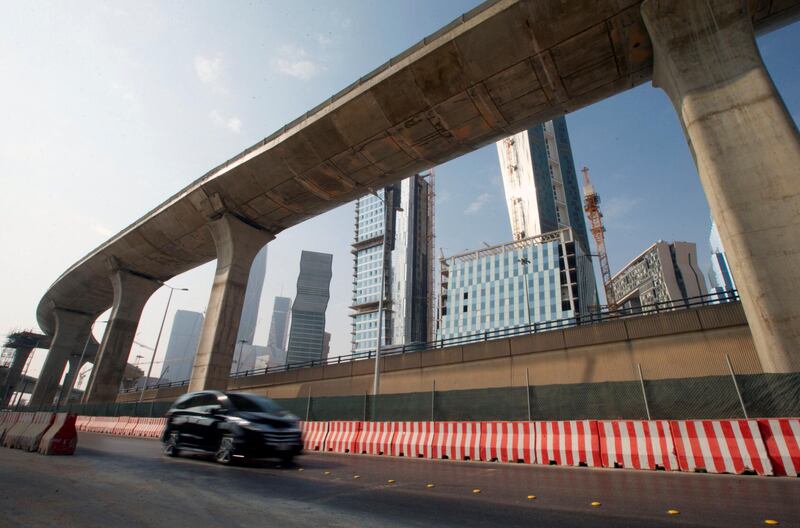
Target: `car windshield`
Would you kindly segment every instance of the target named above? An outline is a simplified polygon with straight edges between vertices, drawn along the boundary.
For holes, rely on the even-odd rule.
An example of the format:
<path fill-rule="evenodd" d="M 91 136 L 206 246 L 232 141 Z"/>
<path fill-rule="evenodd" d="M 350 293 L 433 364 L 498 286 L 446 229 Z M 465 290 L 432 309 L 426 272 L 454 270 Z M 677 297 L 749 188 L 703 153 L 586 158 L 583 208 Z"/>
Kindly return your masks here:
<path fill-rule="evenodd" d="M 276 414 L 284 412 L 283 409 L 271 400 L 263 397 L 235 394 L 228 394 L 231 403 L 238 411 L 253 412 L 264 412 Z"/>

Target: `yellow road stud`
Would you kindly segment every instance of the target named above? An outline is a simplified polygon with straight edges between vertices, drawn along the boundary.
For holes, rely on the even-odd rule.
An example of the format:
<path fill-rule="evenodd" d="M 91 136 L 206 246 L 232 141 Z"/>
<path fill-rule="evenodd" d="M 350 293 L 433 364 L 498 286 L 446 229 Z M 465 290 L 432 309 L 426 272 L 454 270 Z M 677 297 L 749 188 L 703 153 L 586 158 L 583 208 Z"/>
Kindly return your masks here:
<path fill-rule="evenodd" d="M 589 504 L 593 507 L 597 507 L 601 506 L 601 502 L 597 501 L 594 501 Z"/>
<path fill-rule="evenodd" d="M 396 481 L 393 479 L 389 479 L 387 482 L 387 483 L 392 484 L 394 484 Z"/>
<path fill-rule="evenodd" d="M 536 495 L 528 495 L 527 498 L 529 500 L 533 500 L 537 498 Z"/>
<path fill-rule="evenodd" d="M 304 471 L 304 468 L 298 468 L 298 471 Z"/>
<path fill-rule="evenodd" d="M 354 474 L 353 479 L 359 479 L 360 477 L 359 475 L 355 475 Z"/>
<path fill-rule="evenodd" d="M 775 526 L 780 524 L 779 521 L 772 519 L 766 519 L 764 522 L 764 524 L 768 525 Z"/>
<path fill-rule="evenodd" d="M 665 512 L 669 515 L 678 515 L 680 514 L 679 510 L 675 509 L 669 509 Z"/>
<path fill-rule="evenodd" d="M 429 483 L 425 486 L 428 488 L 433 488 L 435 485 L 433 483 Z"/>
<path fill-rule="evenodd" d="M 477 488 L 476 488 L 472 490 L 473 494 L 477 494 L 481 493 L 481 490 Z"/>
<path fill-rule="evenodd" d="M 330 475 L 331 473 L 331 471 L 324 471 L 325 476 L 326 475 Z"/>

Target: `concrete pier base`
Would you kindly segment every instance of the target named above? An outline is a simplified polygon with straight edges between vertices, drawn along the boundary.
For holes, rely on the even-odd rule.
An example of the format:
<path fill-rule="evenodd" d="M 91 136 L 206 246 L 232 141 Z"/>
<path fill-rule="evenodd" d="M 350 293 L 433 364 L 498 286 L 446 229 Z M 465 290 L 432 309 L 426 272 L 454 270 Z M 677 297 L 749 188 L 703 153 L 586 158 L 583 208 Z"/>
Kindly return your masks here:
<path fill-rule="evenodd" d="M 15 390 L 18 386 L 24 366 L 34 348 L 17 348 L 12 362 L 7 371 L 3 386 L 0 390 L 0 406 L 6 406 L 8 405 Z"/>
<path fill-rule="evenodd" d="M 745 0 L 644 0 L 641 12 L 651 38 L 654 52 L 653 84 L 663 89 L 672 101 L 681 122 L 730 263 L 761 363 L 766 372 L 800 372 L 800 139 L 797 128 L 776 90 L 757 49 L 751 20 Z"/>
<path fill-rule="evenodd" d="M 91 329 L 91 325 L 98 316 L 57 308 L 53 310 L 56 322 L 56 330 L 50 348 L 31 397 L 30 404 L 35 406 L 52 404 L 56 396 L 61 378 L 70 356 L 80 354 Z"/>
<path fill-rule="evenodd" d="M 114 302 L 109 320 L 100 346 L 89 386 L 84 397 L 84 403 L 114 402 L 117 396 L 143 308 L 149 299 L 163 283 L 120 269 L 113 272 L 110 278 L 114 289 Z"/>
<path fill-rule="evenodd" d="M 248 224 L 226 212 L 222 217 L 209 223 L 217 252 L 217 267 L 189 386 L 189 391 L 211 389 L 226 390 L 235 349 L 237 335 L 250 268 L 255 255 L 270 241 L 275 237 L 271 234 Z"/>

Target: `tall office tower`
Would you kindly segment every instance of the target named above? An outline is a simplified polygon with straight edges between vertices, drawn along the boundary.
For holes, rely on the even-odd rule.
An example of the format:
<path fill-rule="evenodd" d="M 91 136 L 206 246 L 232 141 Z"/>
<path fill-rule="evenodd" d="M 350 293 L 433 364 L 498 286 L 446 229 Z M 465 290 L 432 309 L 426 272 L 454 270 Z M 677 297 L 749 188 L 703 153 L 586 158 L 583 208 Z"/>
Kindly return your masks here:
<path fill-rule="evenodd" d="M 181 381 L 190 379 L 203 324 L 204 318 L 203 314 L 197 312 L 182 310 L 177 310 L 174 317 L 167 349 L 161 373 L 162 380 Z"/>
<path fill-rule="evenodd" d="M 255 365 L 255 356 L 246 352 L 252 350 L 242 345 L 253 345 L 258 316 L 261 297 L 266 272 L 267 254 L 267 246 L 264 246 L 255 256 L 250 270 L 237 337 L 235 350 L 230 373 L 252 369 Z"/>
<path fill-rule="evenodd" d="M 683 307 L 686 299 L 707 294 L 705 279 L 698 268 L 696 244 L 688 242 L 670 242 L 658 241 L 636 257 L 611 278 L 611 286 L 619 309 L 635 309 L 639 307 L 663 303 L 658 309 L 665 309 Z"/>
<path fill-rule="evenodd" d="M 433 234 L 433 171 L 419 174 L 378 191 L 376 195 L 368 195 L 356 200 L 355 217 L 355 233 L 351 251 L 354 255 L 352 304 L 352 353 L 358 353 L 376 350 L 378 336 L 378 313 L 380 297 L 381 276 L 384 272 L 383 313 L 383 345 L 396 345 L 428 341 L 431 318 L 430 283 L 432 276 Z"/>
<path fill-rule="evenodd" d="M 566 121 L 562 116 L 496 142 L 513 236 L 515 240 L 557 230 L 563 227 L 571 227 L 576 241 L 581 244 L 585 252 L 589 247 L 588 236 L 583 210 L 582 196 L 575 169 Z"/>
<path fill-rule="evenodd" d="M 499 336 L 511 333 L 509 329 L 523 325 L 536 324 L 539 329 L 548 327 L 552 322 L 575 317 L 586 303 L 593 302 L 593 298 L 585 296 L 591 289 L 586 287 L 586 283 L 594 280 L 591 264 L 580 246 L 574 239 L 570 228 L 529 237 L 505 244 L 476 250 L 441 259 L 441 293 L 437 338 L 445 340 L 480 335 Z"/>
<path fill-rule="evenodd" d="M 322 358 L 325 327 L 325 314 L 329 298 L 330 283 L 332 275 L 332 263 L 333 255 L 309 251 L 301 251 L 300 270 L 297 282 L 297 293 L 292 306 L 291 324 L 287 354 L 287 363 L 298 363 L 314 360 L 318 360 Z"/>
<path fill-rule="evenodd" d="M 273 366 L 284 365 L 286 362 L 286 346 L 289 329 L 289 317 L 291 306 L 291 298 L 276 296 L 274 299 L 273 310 L 267 345 L 267 353 L 269 356 L 269 364 Z"/>
<path fill-rule="evenodd" d="M 588 257 L 591 253 L 584 214 L 581 191 L 576 174 L 566 120 L 561 116 L 499 141 L 496 145 L 499 157 L 513 239 L 518 240 L 568 227 L 572 230 L 574 239 L 581 247 L 581 252 Z M 596 283 L 594 279 L 585 285 L 591 290 L 585 294 L 597 298 Z M 597 299 L 584 308 L 599 304 Z"/>
<path fill-rule="evenodd" d="M 711 268 L 709 273 L 709 277 L 712 288 L 711 293 L 716 294 L 720 300 L 728 296 L 723 293 L 736 289 L 736 285 L 730 269 L 724 248 L 722 245 L 716 224 L 712 219 L 712 224 L 709 239 L 711 254 Z"/>

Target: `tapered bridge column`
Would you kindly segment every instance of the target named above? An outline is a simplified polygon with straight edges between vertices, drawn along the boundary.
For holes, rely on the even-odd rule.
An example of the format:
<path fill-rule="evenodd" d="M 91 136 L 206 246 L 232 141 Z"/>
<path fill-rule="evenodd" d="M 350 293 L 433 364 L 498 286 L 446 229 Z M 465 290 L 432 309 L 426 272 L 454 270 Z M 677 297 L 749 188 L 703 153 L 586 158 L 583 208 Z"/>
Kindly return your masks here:
<path fill-rule="evenodd" d="M 0 407 L 7 406 L 11 399 L 12 395 L 19 383 L 24 366 L 34 348 L 16 348 L 12 362 L 8 369 L 7 375 L 2 390 L 0 403 Z"/>
<path fill-rule="evenodd" d="M 114 298 L 112 311 L 98 351 L 89 386 L 84 397 L 85 403 L 112 402 L 116 400 L 144 306 L 151 296 L 162 284 L 161 282 L 132 273 L 126 270 L 117 269 L 113 271 L 110 277 L 113 286 Z"/>
<path fill-rule="evenodd" d="M 756 45 L 751 20 L 744 0 L 644 0 L 642 14 L 653 44 L 654 56 L 653 84 L 665 90 L 678 113 L 732 269 L 762 366 L 768 372 L 800 371 L 800 135 L 765 69 Z"/>
<path fill-rule="evenodd" d="M 209 223 L 217 252 L 217 266 L 204 323 L 188 390 L 193 391 L 209 389 L 226 390 L 228 382 L 251 264 L 255 256 L 265 244 L 274 239 L 273 235 L 246 223 L 232 215 L 226 213 L 220 218 Z"/>
<path fill-rule="evenodd" d="M 81 358 L 73 355 L 68 358 L 68 369 L 61 388 L 59 394 L 58 404 L 63 404 L 69 402 L 73 387 L 76 381 L 77 373 L 82 365 L 80 362 Z"/>
<path fill-rule="evenodd" d="M 53 311 L 56 323 L 56 331 L 30 400 L 30 405 L 51 405 L 56 396 L 61 378 L 70 356 L 80 354 L 91 329 L 92 324 L 97 316 L 65 309 L 55 308 Z"/>

